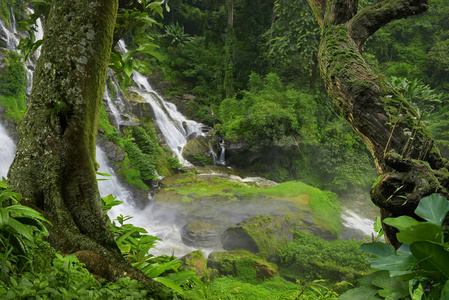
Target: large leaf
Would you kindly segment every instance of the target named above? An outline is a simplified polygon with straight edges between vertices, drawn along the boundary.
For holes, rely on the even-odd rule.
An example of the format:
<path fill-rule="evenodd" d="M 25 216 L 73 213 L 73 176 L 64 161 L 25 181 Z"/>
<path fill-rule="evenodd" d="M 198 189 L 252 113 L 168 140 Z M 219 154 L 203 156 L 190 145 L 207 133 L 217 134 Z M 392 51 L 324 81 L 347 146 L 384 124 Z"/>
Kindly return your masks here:
<path fill-rule="evenodd" d="M 403 230 L 409 227 L 420 224 L 422 223 L 411 217 L 407 216 L 399 216 L 401 217 L 393 218 L 385 218 L 383 222 L 388 225 L 395 227 L 400 230 Z"/>
<path fill-rule="evenodd" d="M 8 224 L 9 220 L 9 213 L 5 208 L 1 207 L 0 208 L 0 229 L 2 229 Z"/>
<path fill-rule="evenodd" d="M 449 300 L 449 279 L 444 285 L 442 289 L 441 296 L 441 300 Z"/>
<path fill-rule="evenodd" d="M 35 210 L 29 207 L 18 204 L 19 205 L 13 205 L 6 208 L 9 212 L 13 212 L 19 216 L 34 218 L 40 220 L 45 221 L 50 224 L 52 224 L 42 216 L 42 214 Z"/>
<path fill-rule="evenodd" d="M 441 273 L 446 280 L 449 279 L 449 252 L 442 245 L 430 242 L 419 241 L 414 243 L 410 246 L 411 251 L 415 257 L 419 261 L 419 265 L 425 270 L 442 272 Z"/>
<path fill-rule="evenodd" d="M 374 255 L 378 257 L 387 257 L 395 254 L 395 250 L 393 246 L 380 242 L 374 242 L 370 243 L 365 243 L 361 245 L 359 249 L 368 253 Z"/>
<path fill-rule="evenodd" d="M 438 194 L 432 194 L 432 195 L 425 197 L 421 199 L 418 206 L 415 210 L 415 214 L 430 222 L 436 225 L 441 226 L 447 213 L 449 212 L 449 203 L 447 199 Z"/>
<path fill-rule="evenodd" d="M 153 278 L 154 278 L 160 275 L 164 272 L 171 269 L 175 269 L 179 267 L 180 267 L 181 263 L 177 260 L 173 260 L 163 264 L 157 264 L 151 265 L 151 268 L 147 269 L 147 267 L 145 272 L 144 272 L 148 277 Z"/>
<path fill-rule="evenodd" d="M 372 280 L 372 284 L 380 288 L 378 294 L 386 299 L 396 300 L 401 299 L 409 295 L 409 286 L 407 282 L 395 277 L 392 278 L 386 274 L 382 276 L 378 276 Z"/>
<path fill-rule="evenodd" d="M 154 281 L 159 282 L 172 289 L 179 293 L 179 294 L 184 295 L 184 290 L 172 280 L 168 278 L 164 277 L 156 277 L 158 278 L 153 278 Z"/>
<path fill-rule="evenodd" d="M 412 269 L 417 263 L 417 261 L 413 255 L 394 255 L 382 258 L 378 258 L 370 259 L 371 263 L 371 267 L 377 269 L 381 270 L 396 271 L 406 271 Z"/>
<path fill-rule="evenodd" d="M 378 290 L 376 288 L 369 286 L 362 286 L 357 288 L 349 290 L 341 295 L 339 298 L 341 300 L 355 300 L 353 299 L 362 300 L 372 300 L 383 299 L 378 296 L 377 295 Z"/>
<path fill-rule="evenodd" d="M 443 240 L 443 233 L 441 227 L 437 225 L 431 223 L 427 223 L 423 223 L 411 226 L 406 229 L 402 230 L 397 234 L 397 238 L 400 242 L 405 243 L 411 244 L 417 241 L 432 241 L 440 244 Z"/>
<path fill-rule="evenodd" d="M 8 224 L 17 234 L 21 235 L 27 239 L 30 240 L 33 240 L 32 231 L 30 228 L 23 224 L 13 218 L 10 218 Z"/>

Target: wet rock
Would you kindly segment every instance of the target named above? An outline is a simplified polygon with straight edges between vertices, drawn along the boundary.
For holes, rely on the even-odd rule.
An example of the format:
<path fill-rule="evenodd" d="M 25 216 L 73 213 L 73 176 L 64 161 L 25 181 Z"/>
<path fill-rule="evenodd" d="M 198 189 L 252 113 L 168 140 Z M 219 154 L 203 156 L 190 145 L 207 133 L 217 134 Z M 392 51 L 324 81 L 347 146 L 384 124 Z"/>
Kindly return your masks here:
<path fill-rule="evenodd" d="M 181 235 L 183 242 L 187 245 L 197 247 L 201 247 L 210 248 L 218 246 L 220 243 L 219 239 L 218 226 L 213 223 L 202 221 L 193 221 L 188 223 L 182 228 Z"/>
<path fill-rule="evenodd" d="M 182 97 L 183 100 L 188 100 L 186 101 L 194 102 L 196 98 L 196 96 L 189 94 L 183 94 Z"/>
<path fill-rule="evenodd" d="M 131 91 L 128 98 L 131 108 L 131 113 L 137 117 L 139 119 L 141 119 L 145 117 L 155 119 L 155 115 L 153 110 L 150 104 L 142 97 L 136 93 L 132 92 Z"/>
<path fill-rule="evenodd" d="M 209 139 L 203 136 L 199 136 L 191 140 L 186 144 L 184 148 L 182 153 L 183 157 L 191 163 L 195 165 L 200 165 L 213 164 L 213 160 L 212 155 L 210 152 L 211 145 Z"/>

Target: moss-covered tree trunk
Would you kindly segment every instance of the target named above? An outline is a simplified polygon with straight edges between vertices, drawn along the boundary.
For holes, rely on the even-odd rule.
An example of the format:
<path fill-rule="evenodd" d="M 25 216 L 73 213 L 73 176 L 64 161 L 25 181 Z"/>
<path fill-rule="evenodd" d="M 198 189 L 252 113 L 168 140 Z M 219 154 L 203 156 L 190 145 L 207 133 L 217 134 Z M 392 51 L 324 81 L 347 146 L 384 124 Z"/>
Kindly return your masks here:
<path fill-rule="evenodd" d="M 357 12 L 358 0 L 308 0 L 322 28 L 322 36 L 318 55 L 320 71 L 329 95 L 335 107 L 339 109 L 373 154 L 377 170 L 380 177 L 373 187 L 371 194 L 373 202 L 381 208 L 381 214 L 383 218 L 392 216 L 407 215 L 413 216 L 413 212 L 421 198 L 434 192 L 438 192 L 448 195 L 447 190 L 448 184 L 447 161 L 441 157 L 439 150 L 435 146 L 430 133 L 417 114 L 402 95 L 395 93 L 382 77 L 374 73 L 362 56 L 361 49 L 365 40 L 382 26 L 394 20 L 407 17 L 424 12 L 428 7 L 428 0 L 386 0 Z M 384 225 L 386 236 L 393 245 L 399 246 L 394 229 Z"/>
<path fill-rule="evenodd" d="M 98 119 L 106 78 L 118 7 L 118 0 L 54 0 L 51 5 L 42 46 L 42 54 L 37 64 L 31 96 L 27 111 L 18 129 L 19 137 L 16 155 L 8 175 L 10 183 L 16 191 L 23 194 L 24 200 L 42 210 L 54 225 L 51 231 L 50 240 L 53 245 L 66 253 L 82 250 L 89 250 L 100 254 L 110 262 L 119 263 L 123 262 L 119 250 L 107 225 L 102 207 L 96 179 L 97 164 L 95 158 L 95 149 Z"/>

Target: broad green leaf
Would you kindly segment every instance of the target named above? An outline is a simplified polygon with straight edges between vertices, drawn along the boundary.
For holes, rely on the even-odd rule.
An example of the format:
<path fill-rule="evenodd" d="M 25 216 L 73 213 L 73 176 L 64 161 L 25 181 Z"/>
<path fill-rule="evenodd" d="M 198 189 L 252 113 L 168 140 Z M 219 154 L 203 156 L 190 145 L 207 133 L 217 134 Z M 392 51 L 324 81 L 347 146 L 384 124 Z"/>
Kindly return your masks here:
<path fill-rule="evenodd" d="M 437 225 L 430 223 L 422 223 L 420 224 L 411 226 L 406 229 L 402 230 L 398 233 L 397 232 L 397 237 L 400 242 L 405 243 L 411 244 L 416 241 L 433 241 L 440 244 L 443 240 L 443 233 L 441 227 Z"/>
<path fill-rule="evenodd" d="M 184 270 L 177 272 L 168 274 L 166 277 L 171 279 L 177 284 L 181 285 L 187 283 L 185 282 L 191 278 L 196 276 L 196 273 L 191 270 Z"/>
<path fill-rule="evenodd" d="M 376 258 L 370 259 L 371 263 L 371 267 L 377 269 L 381 270 L 396 271 L 405 271 L 409 270 L 417 265 L 417 261 L 414 256 L 410 255 L 406 256 L 407 255 L 392 255 L 392 256 L 381 258 Z"/>
<path fill-rule="evenodd" d="M 449 300 L 449 280 L 447 280 L 442 289 L 441 296 L 441 300 Z"/>
<path fill-rule="evenodd" d="M 110 177 L 113 175 L 106 173 L 102 173 L 97 171 L 96 174 L 101 176 Z"/>
<path fill-rule="evenodd" d="M 424 291 L 421 283 L 419 284 L 417 288 L 413 290 L 413 284 L 414 280 L 410 280 L 409 283 L 409 293 L 412 299 L 413 300 L 421 300 L 423 295 L 424 295 Z"/>
<path fill-rule="evenodd" d="M 123 70 L 127 76 L 128 77 L 130 77 L 132 74 L 133 70 L 133 66 L 132 61 L 128 60 L 124 65 Z"/>
<path fill-rule="evenodd" d="M 184 290 L 172 280 L 168 278 L 164 277 L 156 277 L 158 278 L 153 278 L 154 281 L 164 284 L 165 286 L 174 290 L 179 293 L 179 294 L 184 295 Z"/>
<path fill-rule="evenodd" d="M 386 299 L 397 300 L 405 297 L 409 295 L 409 291 L 408 282 L 407 282 L 395 277 L 391 278 L 387 273 L 382 276 L 377 276 L 375 279 L 374 278 L 372 284 L 382 289 L 378 291 L 378 294 Z"/>
<path fill-rule="evenodd" d="M 123 54 L 122 59 L 122 61 L 126 63 L 127 62 L 128 62 L 130 58 L 134 56 L 137 52 L 136 50 L 131 50 L 133 51 L 125 52 L 127 53 Z"/>
<path fill-rule="evenodd" d="M 18 204 L 19 205 L 13 205 L 6 208 L 9 212 L 12 212 L 18 215 L 19 216 L 21 216 L 33 218 L 40 220 L 45 221 L 50 224 L 50 222 L 43 217 L 42 214 L 35 210 L 29 207 Z"/>
<path fill-rule="evenodd" d="M 9 218 L 9 213 L 5 208 L 1 207 L 0 208 L 0 229 L 2 229 L 8 224 Z"/>
<path fill-rule="evenodd" d="M 353 299 L 362 300 L 373 300 L 382 299 L 376 295 L 378 291 L 377 289 L 370 286 L 362 286 L 357 288 L 349 290 L 341 295 L 338 299 L 343 300 L 355 300 Z"/>
<path fill-rule="evenodd" d="M 154 264 L 149 272 L 145 274 L 151 278 L 154 278 L 158 276 L 164 272 L 171 269 L 179 267 L 181 265 L 180 261 L 176 260 L 175 260 L 162 264 Z"/>
<path fill-rule="evenodd" d="M 42 222 L 34 218 L 24 217 L 16 217 L 15 219 L 21 223 L 27 225 L 35 226 L 37 228 L 47 235 L 48 234 L 48 230 L 47 229 L 43 224 Z"/>
<path fill-rule="evenodd" d="M 21 254 L 23 255 L 27 255 L 28 251 L 28 249 L 22 238 L 22 237 L 11 234 L 9 237 L 9 241 L 12 246 Z"/>
<path fill-rule="evenodd" d="M 22 197 L 21 194 L 15 193 L 16 192 L 6 191 L 0 191 L 0 205 L 4 201 L 8 199 L 12 199 L 16 200 L 14 202 L 20 201 Z"/>
<path fill-rule="evenodd" d="M 441 226 L 447 213 L 449 212 L 449 203 L 447 199 L 442 196 L 438 194 L 432 194 L 432 195 L 422 198 L 419 203 L 417 208 L 415 210 L 415 214 L 430 222 L 436 225 Z"/>
<path fill-rule="evenodd" d="M 29 240 L 32 240 L 33 238 L 32 234 L 32 230 L 18 221 L 13 218 L 10 218 L 8 224 L 15 232 Z"/>
<path fill-rule="evenodd" d="M 408 228 L 409 227 L 423 223 L 424 222 L 420 222 L 413 218 L 409 216 L 399 216 L 401 217 L 393 218 L 388 218 L 384 219 L 384 223 L 391 226 L 395 227 L 399 230 L 403 230 Z"/>
<path fill-rule="evenodd" d="M 388 257 L 395 254 L 395 250 L 394 247 L 385 243 L 379 242 L 373 242 L 371 243 L 365 243 L 361 245 L 359 249 L 368 253 L 374 255 L 378 257 Z"/>
<path fill-rule="evenodd" d="M 449 279 L 449 252 L 442 245 L 430 242 L 420 241 L 411 244 L 410 249 L 414 256 L 419 262 L 419 264 L 424 270 L 441 272 L 445 279 Z"/>

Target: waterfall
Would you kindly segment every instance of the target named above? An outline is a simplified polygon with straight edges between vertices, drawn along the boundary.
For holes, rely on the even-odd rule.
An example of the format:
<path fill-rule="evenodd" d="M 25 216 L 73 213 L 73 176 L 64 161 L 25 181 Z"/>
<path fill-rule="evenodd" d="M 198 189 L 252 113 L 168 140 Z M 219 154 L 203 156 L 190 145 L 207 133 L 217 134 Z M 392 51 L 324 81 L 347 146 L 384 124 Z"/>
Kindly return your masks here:
<path fill-rule="evenodd" d="M 194 121 L 186 119 L 177 109 L 175 104 L 164 101 L 162 98 L 150 85 L 147 79 L 141 74 L 133 70 L 133 79 L 138 87 L 138 89 L 133 90 L 144 98 L 151 106 L 155 114 L 155 120 L 163 136 L 165 141 L 171 150 L 178 158 L 181 163 L 185 165 L 191 165 L 182 156 L 182 150 L 187 142 L 186 137 L 191 134 L 203 135 L 202 131 L 203 125 Z M 118 44 L 122 52 L 126 53 L 127 51 L 125 43 L 121 40 Z"/>
<path fill-rule="evenodd" d="M 221 149 L 220 157 L 218 161 L 217 160 L 217 164 L 225 166 L 226 165 L 225 156 L 225 144 L 224 140 L 221 140 L 219 144 Z"/>
<path fill-rule="evenodd" d="M 0 123 L 0 180 L 2 176 L 3 177 L 6 177 L 8 172 L 9 167 L 14 159 L 16 146 L 12 139 L 9 137 L 6 131 L 2 125 Z"/>
<path fill-rule="evenodd" d="M 105 88 L 103 99 L 107 101 L 106 102 L 114 118 L 114 122 L 112 122 L 114 126 L 118 128 L 121 123 L 121 117 L 119 112 L 115 106 L 110 96 L 107 86 Z"/>
<path fill-rule="evenodd" d="M 13 14 L 11 14 L 10 21 L 10 30 L 6 28 L 6 26 L 2 19 L 0 17 L 0 32 L 3 32 L 6 36 L 6 48 L 9 50 L 16 50 L 19 43 L 19 39 L 16 36 L 17 31 L 16 30 L 15 23 L 15 19 Z"/>

